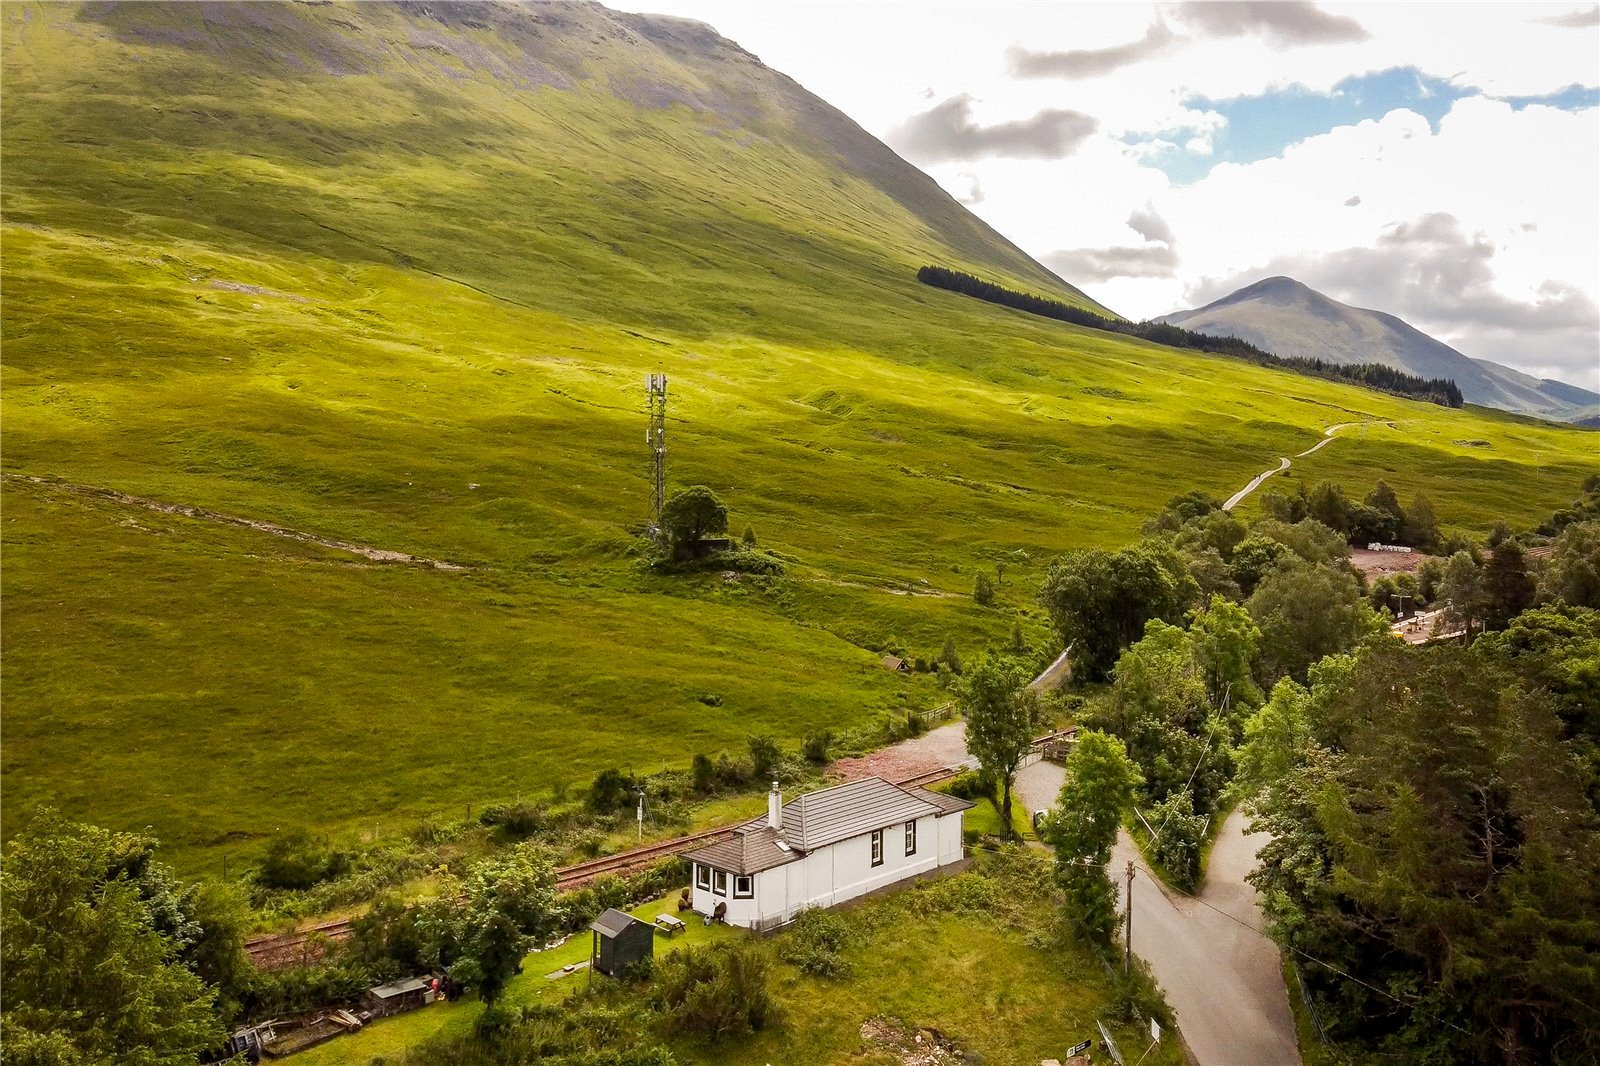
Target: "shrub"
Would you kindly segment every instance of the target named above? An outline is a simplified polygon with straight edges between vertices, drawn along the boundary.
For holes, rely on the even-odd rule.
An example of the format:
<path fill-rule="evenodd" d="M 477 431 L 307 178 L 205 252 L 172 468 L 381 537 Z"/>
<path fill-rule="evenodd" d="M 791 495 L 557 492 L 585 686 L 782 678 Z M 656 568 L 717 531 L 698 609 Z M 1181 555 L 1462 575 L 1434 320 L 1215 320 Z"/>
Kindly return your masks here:
<path fill-rule="evenodd" d="M 802 754 L 808 761 L 819 764 L 828 762 L 834 738 L 832 732 L 827 730 L 821 730 L 807 733 L 802 744 Z"/>
<path fill-rule="evenodd" d="M 545 809 L 535 804 L 518 801 L 511 804 L 495 804 L 485 807 L 478 818 L 483 825 L 500 830 L 509 838 L 521 840 L 542 832 L 549 828 L 549 815 Z"/>
<path fill-rule="evenodd" d="M 992 796 L 992 790 L 979 771 L 969 769 L 958 774 L 950 780 L 946 790 L 949 794 L 962 799 L 975 800 Z"/>
<path fill-rule="evenodd" d="M 766 955 L 758 945 L 742 944 L 738 946 L 720 945 L 707 949 L 688 945 L 657 960 L 654 1000 L 670 1033 L 696 1035 L 716 1040 L 744 1035 L 764 1028 L 775 1010 L 769 987 L 769 965 Z"/>
<path fill-rule="evenodd" d="M 952 673 L 959 675 L 963 672 L 962 662 L 952 637 L 947 637 L 939 656 L 939 662 Z"/>
<path fill-rule="evenodd" d="M 745 546 L 752 548 L 756 547 L 757 543 L 757 538 L 752 526 L 747 525 L 743 531 L 742 542 Z"/>
<path fill-rule="evenodd" d="M 716 784 L 716 766 L 709 757 L 702 753 L 697 753 L 693 759 L 692 766 L 693 786 L 696 793 L 705 794 L 711 792 Z"/>
<path fill-rule="evenodd" d="M 632 805 L 636 783 L 631 774 L 625 774 L 614 767 L 597 773 L 590 787 L 586 802 L 589 807 L 598 813 L 612 813 Z"/>
<path fill-rule="evenodd" d="M 752 770 L 747 761 L 733 758 L 724 752 L 719 754 L 716 766 L 716 777 L 723 785 L 731 787 L 738 787 L 749 781 L 752 775 Z"/>
<path fill-rule="evenodd" d="M 772 777 L 782 758 L 782 753 L 775 739 L 768 735 L 756 735 L 748 738 L 748 746 L 752 773 L 758 780 L 767 780 Z"/>
<path fill-rule="evenodd" d="M 851 938 L 849 925 L 842 916 L 823 910 L 815 909 L 803 912 L 779 941 L 778 953 L 780 958 L 797 966 L 803 972 L 817 977 L 838 978 L 848 976 L 850 969 L 848 962 L 840 957 L 839 952 Z"/>
<path fill-rule="evenodd" d="M 302 890 L 343 875 L 350 869 L 351 859 L 350 854 L 332 850 L 325 839 L 313 837 L 307 829 L 299 828 L 277 835 L 268 846 L 256 876 L 257 882 L 270 889 Z"/>
<path fill-rule="evenodd" d="M 980 572 L 975 579 L 973 596 L 974 600 L 978 605 L 986 607 L 992 606 L 995 600 L 995 588 L 993 582 L 986 573 Z"/>

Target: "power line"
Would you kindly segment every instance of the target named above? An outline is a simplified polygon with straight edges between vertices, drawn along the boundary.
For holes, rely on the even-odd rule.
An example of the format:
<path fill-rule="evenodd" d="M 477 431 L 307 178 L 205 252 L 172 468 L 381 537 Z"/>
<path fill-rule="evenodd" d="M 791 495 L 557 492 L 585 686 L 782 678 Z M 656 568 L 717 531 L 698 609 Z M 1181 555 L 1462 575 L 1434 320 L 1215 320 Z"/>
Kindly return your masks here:
<path fill-rule="evenodd" d="M 1323 967 L 1342 977 L 1390 999 L 1403 1006 L 1411 1007 L 1415 1004 L 1348 973 L 1339 967 L 1309 954 L 1289 943 L 1288 950 L 1308 961 Z M 1136 863 L 1137 867 L 1157 882 L 1211 910 L 1276 945 L 1275 941 L 1262 930 L 1212 905 L 1190 892 L 1161 880 L 1153 871 Z M 1474 1035 L 1468 1030 L 1446 1019 L 1447 1025 L 1468 1036 Z M 1131 909 L 1131 893 L 1127 905 Z"/>

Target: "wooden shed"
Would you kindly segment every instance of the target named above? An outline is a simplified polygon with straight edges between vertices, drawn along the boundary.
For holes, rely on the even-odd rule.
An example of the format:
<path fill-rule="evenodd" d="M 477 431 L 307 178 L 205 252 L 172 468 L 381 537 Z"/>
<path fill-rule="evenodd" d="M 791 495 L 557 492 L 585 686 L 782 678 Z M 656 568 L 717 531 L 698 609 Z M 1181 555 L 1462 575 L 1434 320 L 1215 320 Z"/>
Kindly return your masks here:
<path fill-rule="evenodd" d="M 417 977 L 372 988 L 364 995 L 363 1006 L 374 1017 L 381 1017 L 418 1008 L 429 1002 L 431 995 L 431 983 L 428 977 Z"/>
<path fill-rule="evenodd" d="M 651 925 L 622 911 L 613 908 L 607 910 L 589 926 L 592 932 L 591 963 L 592 968 L 610 976 L 619 976 L 642 960 L 653 956 L 654 930 Z"/>
<path fill-rule="evenodd" d="M 910 672 L 911 668 L 904 660 L 898 657 L 890 655 L 886 656 L 882 659 L 882 664 L 884 668 L 897 673 L 906 673 Z"/>

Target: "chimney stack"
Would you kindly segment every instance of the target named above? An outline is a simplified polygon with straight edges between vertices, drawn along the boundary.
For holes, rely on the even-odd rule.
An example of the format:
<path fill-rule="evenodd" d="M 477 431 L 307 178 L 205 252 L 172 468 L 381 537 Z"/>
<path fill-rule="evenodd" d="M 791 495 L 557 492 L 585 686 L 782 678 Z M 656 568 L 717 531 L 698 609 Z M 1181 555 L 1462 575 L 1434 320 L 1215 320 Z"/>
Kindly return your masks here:
<path fill-rule="evenodd" d="M 773 781 L 768 798 L 768 826 L 777 832 L 782 830 L 782 799 L 778 781 Z"/>

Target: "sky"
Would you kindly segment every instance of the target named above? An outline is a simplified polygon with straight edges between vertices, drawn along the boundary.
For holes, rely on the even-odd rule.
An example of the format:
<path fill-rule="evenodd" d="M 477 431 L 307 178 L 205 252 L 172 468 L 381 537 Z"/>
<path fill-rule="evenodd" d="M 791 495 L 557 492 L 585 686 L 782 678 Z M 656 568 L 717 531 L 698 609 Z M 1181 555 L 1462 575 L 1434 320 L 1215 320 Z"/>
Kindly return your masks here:
<path fill-rule="evenodd" d="M 1015 243 L 1111 309 L 1136 320 L 1204 304 L 1264 277 L 1287 274 L 1341 301 L 1392 313 L 1474 357 L 1600 391 L 1600 10 L 1596 3 L 1313 3 L 1296 0 L 1156 4 L 914 0 L 610 0 L 614 6 L 702 20 L 851 116 Z"/>

